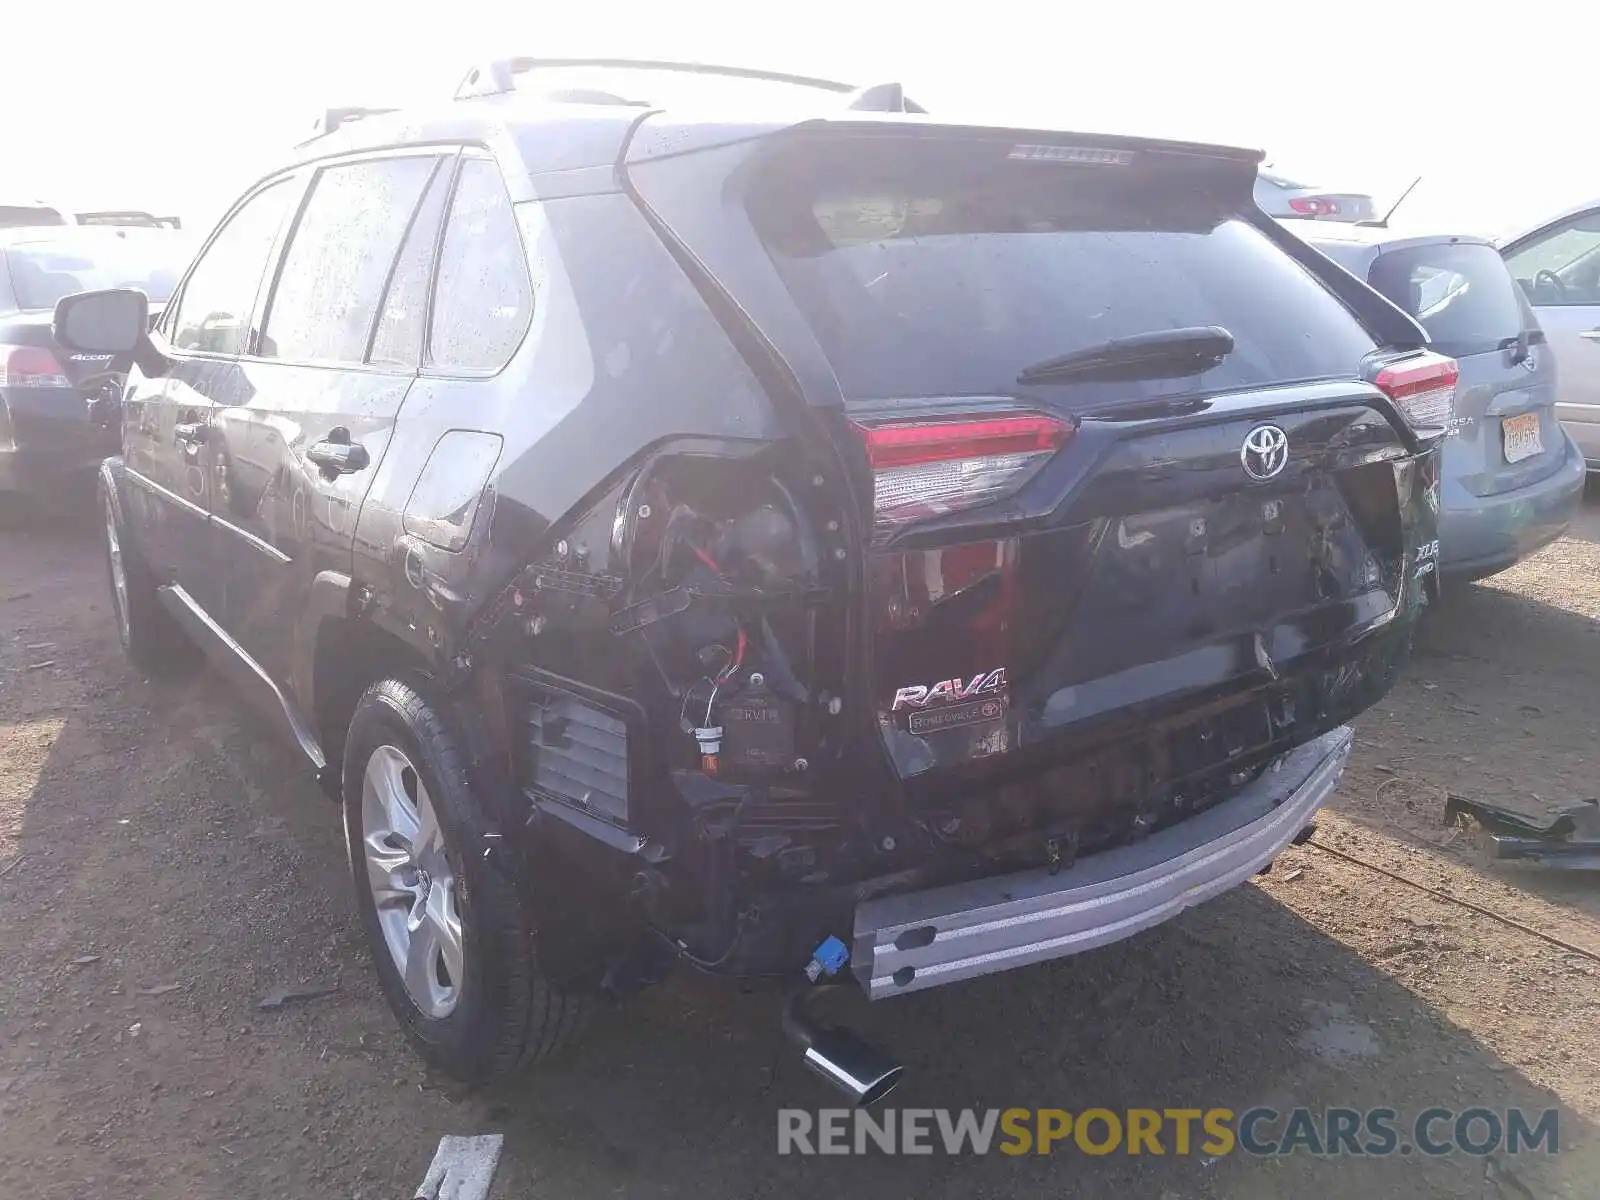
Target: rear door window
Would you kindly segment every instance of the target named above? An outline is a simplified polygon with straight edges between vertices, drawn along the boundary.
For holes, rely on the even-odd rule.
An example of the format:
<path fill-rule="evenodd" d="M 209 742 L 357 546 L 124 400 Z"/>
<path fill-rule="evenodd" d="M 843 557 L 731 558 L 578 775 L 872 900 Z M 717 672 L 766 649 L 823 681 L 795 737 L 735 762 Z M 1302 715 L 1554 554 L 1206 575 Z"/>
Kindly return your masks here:
<path fill-rule="evenodd" d="M 1081 380 L 1037 386 L 1065 389 L 1085 407 L 1355 375 L 1375 341 L 1355 316 L 1323 285 L 1240 214 L 1252 210 L 1253 171 L 1237 164 L 1153 163 L 1081 165 L 1035 160 L 955 139 L 883 139 L 869 147 L 820 139 L 791 146 L 769 163 L 747 197 L 751 217 L 787 286 L 821 342 L 847 399 L 1013 394 L 1022 368 L 1116 338 L 1182 327 L 1222 326 L 1235 338 L 1235 351 L 1202 376 L 1127 381 Z"/>
<path fill-rule="evenodd" d="M 480 372 L 497 371 L 506 364 L 527 330 L 532 308 L 532 288 L 511 202 L 495 164 L 487 159 L 466 159 L 462 164 L 443 237 L 434 299 L 429 358 L 435 367 Z"/>
<path fill-rule="evenodd" d="M 1495 351 L 1524 332 L 1524 315 L 1511 274 L 1493 246 L 1474 243 L 1441 243 L 1385 251 L 1375 259 L 1368 276 L 1372 286 L 1423 324 L 1437 350 L 1456 358 Z"/>
<path fill-rule="evenodd" d="M 414 212 L 438 160 L 431 156 L 409 156 L 337 164 L 320 170 L 292 234 L 272 297 L 258 354 L 296 362 L 358 363 L 364 360 L 385 287 Z"/>

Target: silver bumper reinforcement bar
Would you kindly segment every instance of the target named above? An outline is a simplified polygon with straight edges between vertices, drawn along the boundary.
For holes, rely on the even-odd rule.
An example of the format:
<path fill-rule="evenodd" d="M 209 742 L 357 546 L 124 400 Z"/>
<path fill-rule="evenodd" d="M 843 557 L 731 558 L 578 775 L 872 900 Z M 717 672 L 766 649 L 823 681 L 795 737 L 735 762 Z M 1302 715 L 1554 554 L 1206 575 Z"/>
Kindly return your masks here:
<path fill-rule="evenodd" d="M 1342 777 L 1354 739 L 1350 727 L 1342 726 L 1293 751 L 1230 799 L 1133 843 L 1088 856 L 1053 875 L 1042 869 L 865 901 L 856 907 L 851 967 L 873 1000 L 1070 955 L 1132 936 L 1245 881 L 1273 860 L 1310 822 Z"/>

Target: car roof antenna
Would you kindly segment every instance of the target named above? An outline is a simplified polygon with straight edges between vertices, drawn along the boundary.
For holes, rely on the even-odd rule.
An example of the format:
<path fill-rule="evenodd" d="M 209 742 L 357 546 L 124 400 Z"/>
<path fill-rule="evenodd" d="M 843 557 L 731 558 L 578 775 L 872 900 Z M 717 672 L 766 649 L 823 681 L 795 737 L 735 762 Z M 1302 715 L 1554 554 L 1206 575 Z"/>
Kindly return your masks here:
<path fill-rule="evenodd" d="M 1377 220 L 1359 222 L 1360 225 L 1368 227 L 1387 228 L 1391 219 L 1400 206 L 1417 186 L 1421 182 L 1423 177 L 1418 175 L 1404 191 L 1382 218 Z"/>

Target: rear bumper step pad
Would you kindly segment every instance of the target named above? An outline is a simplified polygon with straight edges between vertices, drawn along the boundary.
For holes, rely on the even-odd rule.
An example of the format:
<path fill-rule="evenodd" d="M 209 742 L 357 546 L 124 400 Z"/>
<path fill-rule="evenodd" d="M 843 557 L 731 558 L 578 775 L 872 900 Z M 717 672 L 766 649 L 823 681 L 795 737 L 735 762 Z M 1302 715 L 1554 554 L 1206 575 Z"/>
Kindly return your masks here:
<path fill-rule="evenodd" d="M 865 901 L 856 908 L 851 967 L 873 1000 L 1070 955 L 1131 936 L 1241 883 L 1270 863 L 1310 822 L 1342 777 L 1353 742 L 1353 730 L 1343 725 L 1297 749 L 1232 798 L 1135 843 L 1092 855 L 1053 875 L 1042 869 Z"/>

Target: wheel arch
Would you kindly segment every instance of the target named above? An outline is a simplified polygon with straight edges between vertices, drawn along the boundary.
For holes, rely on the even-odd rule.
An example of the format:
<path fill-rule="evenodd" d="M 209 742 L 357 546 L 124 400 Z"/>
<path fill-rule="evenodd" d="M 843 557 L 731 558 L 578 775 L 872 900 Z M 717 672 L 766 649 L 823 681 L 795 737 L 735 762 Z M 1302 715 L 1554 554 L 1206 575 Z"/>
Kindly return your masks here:
<path fill-rule="evenodd" d="M 360 697 L 372 683 L 383 677 L 432 674 L 430 661 L 414 647 L 365 616 L 359 609 L 358 595 L 348 575 L 325 570 L 314 577 L 305 617 L 304 650 L 294 668 L 296 689 L 316 730 L 328 762 L 322 780 L 335 793 L 339 785 L 346 731 Z"/>
<path fill-rule="evenodd" d="M 121 455 L 104 458 L 97 472 L 99 487 L 113 509 L 115 516 L 126 536 L 132 537 L 133 529 L 129 516 L 126 489 L 127 468 Z"/>

